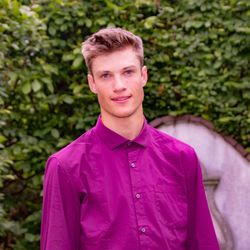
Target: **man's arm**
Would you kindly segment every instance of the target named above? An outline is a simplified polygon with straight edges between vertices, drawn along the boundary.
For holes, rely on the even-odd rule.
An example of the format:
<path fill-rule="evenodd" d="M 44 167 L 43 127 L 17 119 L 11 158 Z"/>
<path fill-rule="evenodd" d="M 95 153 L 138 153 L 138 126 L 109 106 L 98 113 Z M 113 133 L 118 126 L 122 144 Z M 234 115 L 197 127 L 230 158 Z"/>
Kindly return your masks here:
<path fill-rule="evenodd" d="M 72 179 L 62 167 L 56 158 L 53 157 L 49 159 L 47 163 L 44 181 L 43 206 L 42 212 L 41 235 L 41 250 L 74 250 L 79 249 L 80 235 L 80 200 Z"/>
<path fill-rule="evenodd" d="M 219 250 L 219 245 L 215 233 L 212 221 L 207 202 L 204 187 L 202 181 L 201 167 L 200 166 L 196 154 L 192 151 L 190 155 L 187 156 L 185 165 L 187 164 L 185 168 L 187 172 L 186 173 L 186 180 L 188 196 L 188 239 L 187 250 Z"/>

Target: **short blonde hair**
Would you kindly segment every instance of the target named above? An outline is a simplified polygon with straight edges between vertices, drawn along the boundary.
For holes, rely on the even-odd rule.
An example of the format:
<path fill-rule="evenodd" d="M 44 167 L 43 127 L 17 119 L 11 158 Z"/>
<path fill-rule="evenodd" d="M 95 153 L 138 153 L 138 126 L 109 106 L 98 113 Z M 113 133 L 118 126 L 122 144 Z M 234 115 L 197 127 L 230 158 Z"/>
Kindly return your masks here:
<path fill-rule="evenodd" d="M 93 59 L 101 55 L 111 53 L 115 51 L 121 50 L 127 47 L 132 47 L 137 54 L 138 58 L 140 62 L 141 66 L 143 66 L 144 57 L 143 44 L 142 39 L 138 36 L 137 36 L 130 32 L 124 29 L 118 28 L 106 28 L 100 30 L 89 37 L 86 41 L 82 43 L 82 53 L 89 72 L 92 73 L 92 63 Z"/>

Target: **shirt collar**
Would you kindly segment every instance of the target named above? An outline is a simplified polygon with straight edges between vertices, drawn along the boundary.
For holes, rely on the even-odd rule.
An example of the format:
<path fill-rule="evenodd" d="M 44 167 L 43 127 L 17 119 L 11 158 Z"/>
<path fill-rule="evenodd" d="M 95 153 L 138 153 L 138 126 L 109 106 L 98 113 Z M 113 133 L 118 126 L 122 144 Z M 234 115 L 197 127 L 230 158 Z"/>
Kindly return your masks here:
<path fill-rule="evenodd" d="M 104 125 L 101 119 L 101 116 L 99 116 L 97 123 L 95 127 L 95 131 L 96 131 L 98 135 L 101 139 L 109 148 L 114 149 L 119 146 L 125 143 L 130 144 L 134 142 L 137 144 L 142 146 L 145 147 L 147 146 L 148 136 L 148 126 L 149 126 L 145 118 L 144 122 L 143 127 L 140 133 L 136 138 L 131 141 L 124 137 L 120 135 L 108 128 Z"/>

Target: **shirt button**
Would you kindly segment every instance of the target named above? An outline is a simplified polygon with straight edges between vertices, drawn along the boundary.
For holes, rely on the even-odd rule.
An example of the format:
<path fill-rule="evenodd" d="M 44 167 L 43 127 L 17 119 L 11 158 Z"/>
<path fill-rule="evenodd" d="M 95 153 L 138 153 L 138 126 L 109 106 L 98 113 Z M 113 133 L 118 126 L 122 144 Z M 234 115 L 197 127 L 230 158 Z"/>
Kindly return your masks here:
<path fill-rule="evenodd" d="M 141 197 L 141 194 L 138 193 L 134 196 L 138 199 L 142 198 Z"/>
<path fill-rule="evenodd" d="M 131 141 L 127 142 L 127 145 L 128 147 L 131 146 Z"/>
<path fill-rule="evenodd" d="M 141 227 L 140 230 L 141 233 L 145 233 L 146 232 L 146 228 L 145 227 Z"/>
<path fill-rule="evenodd" d="M 132 162 L 130 165 L 132 168 L 135 168 L 136 164 Z"/>

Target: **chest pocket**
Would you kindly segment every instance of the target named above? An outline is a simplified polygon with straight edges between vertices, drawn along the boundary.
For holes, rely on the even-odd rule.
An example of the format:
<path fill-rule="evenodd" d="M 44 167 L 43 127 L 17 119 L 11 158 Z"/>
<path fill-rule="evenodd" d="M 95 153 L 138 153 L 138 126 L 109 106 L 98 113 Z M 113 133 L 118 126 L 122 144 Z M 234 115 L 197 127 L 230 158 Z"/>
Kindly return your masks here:
<path fill-rule="evenodd" d="M 187 224 L 187 200 L 186 196 L 181 187 L 176 184 L 166 183 L 164 181 L 157 183 L 157 184 L 155 188 L 155 195 L 156 207 L 158 214 L 159 222 L 163 224 L 168 227 L 175 228 L 186 228 Z"/>

